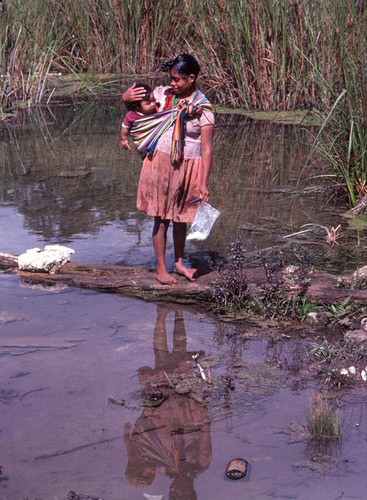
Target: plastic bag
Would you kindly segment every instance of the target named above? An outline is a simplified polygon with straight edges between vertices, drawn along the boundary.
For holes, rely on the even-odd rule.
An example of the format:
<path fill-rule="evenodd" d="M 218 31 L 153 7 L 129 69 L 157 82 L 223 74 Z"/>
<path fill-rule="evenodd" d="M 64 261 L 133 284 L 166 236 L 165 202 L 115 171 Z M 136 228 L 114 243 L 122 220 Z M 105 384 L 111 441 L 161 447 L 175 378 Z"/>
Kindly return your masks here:
<path fill-rule="evenodd" d="M 220 214 L 220 211 L 212 207 L 209 203 L 201 202 L 198 208 L 193 222 L 187 236 L 187 240 L 205 240 L 209 235 L 213 225 L 216 220 Z"/>

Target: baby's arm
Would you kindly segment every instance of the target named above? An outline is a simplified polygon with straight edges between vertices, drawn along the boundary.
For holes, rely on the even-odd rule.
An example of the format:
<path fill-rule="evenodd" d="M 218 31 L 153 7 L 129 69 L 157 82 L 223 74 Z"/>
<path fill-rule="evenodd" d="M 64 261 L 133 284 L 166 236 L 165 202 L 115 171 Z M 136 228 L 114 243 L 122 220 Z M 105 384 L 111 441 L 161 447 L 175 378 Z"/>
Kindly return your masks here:
<path fill-rule="evenodd" d="M 131 149 L 128 140 L 129 130 L 130 129 L 123 125 L 122 124 L 121 133 L 121 144 L 124 149 L 128 149 L 129 150 Z"/>

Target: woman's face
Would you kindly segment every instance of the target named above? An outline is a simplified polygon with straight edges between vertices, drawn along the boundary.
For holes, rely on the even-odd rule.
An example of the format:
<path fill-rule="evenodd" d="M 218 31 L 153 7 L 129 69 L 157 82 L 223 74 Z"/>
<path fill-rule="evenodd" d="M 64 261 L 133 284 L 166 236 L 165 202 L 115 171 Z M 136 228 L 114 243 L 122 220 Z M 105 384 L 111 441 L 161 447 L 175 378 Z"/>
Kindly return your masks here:
<path fill-rule="evenodd" d="M 170 80 L 171 86 L 175 95 L 179 96 L 181 98 L 187 97 L 191 95 L 195 88 L 195 82 L 196 78 L 193 74 L 184 77 L 177 72 L 173 67 L 170 71 Z"/>

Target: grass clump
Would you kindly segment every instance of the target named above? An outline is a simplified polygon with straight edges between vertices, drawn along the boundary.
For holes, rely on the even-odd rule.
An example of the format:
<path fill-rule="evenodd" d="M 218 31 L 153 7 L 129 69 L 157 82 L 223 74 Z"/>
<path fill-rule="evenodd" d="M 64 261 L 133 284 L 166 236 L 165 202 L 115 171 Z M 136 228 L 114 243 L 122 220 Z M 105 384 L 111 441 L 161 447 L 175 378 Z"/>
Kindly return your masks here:
<path fill-rule="evenodd" d="M 339 413 L 332 405 L 330 405 L 326 398 L 320 395 L 313 395 L 312 402 L 307 415 L 307 428 L 310 435 L 310 439 L 314 441 L 325 441 L 335 439 L 340 439 L 341 435 L 341 427 Z"/>
<path fill-rule="evenodd" d="M 339 304 L 328 304 L 323 306 L 322 316 L 326 324 L 337 325 L 344 328 L 353 326 L 353 324 L 358 320 L 358 316 L 362 314 L 364 310 L 364 307 L 350 300 L 350 297 L 348 297 Z"/>
<path fill-rule="evenodd" d="M 346 338 L 334 343 L 329 342 L 325 337 L 322 341 L 317 341 L 312 344 L 312 348 L 310 352 L 311 357 L 314 358 L 321 363 L 330 363 L 336 360 L 338 361 L 350 363 L 355 363 L 361 359 L 367 354 L 366 347 L 362 344 L 354 340 L 346 339 Z"/>
<path fill-rule="evenodd" d="M 336 287 L 342 289 L 363 290 L 367 290 L 367 276 L 361 274 L 357 272 L 353 274 L 352 279 L 348 280 L 342 278 L 337 281 Z"/>
<path fill-rule="evenodd" d="M 367 352 L 366 346 L 359 342 L 345 338 L 339 341 L 332 343 L 325 338 L 322 340 L 316 339 L 307 355 L 314 363 L 312 369 L 320 379 L 322 384 L 329 389 L 339 389 L 343 387 L 350 387 L 357 381 L 361 379 L 364 380 L 362 375 L 365 371 Z"/>

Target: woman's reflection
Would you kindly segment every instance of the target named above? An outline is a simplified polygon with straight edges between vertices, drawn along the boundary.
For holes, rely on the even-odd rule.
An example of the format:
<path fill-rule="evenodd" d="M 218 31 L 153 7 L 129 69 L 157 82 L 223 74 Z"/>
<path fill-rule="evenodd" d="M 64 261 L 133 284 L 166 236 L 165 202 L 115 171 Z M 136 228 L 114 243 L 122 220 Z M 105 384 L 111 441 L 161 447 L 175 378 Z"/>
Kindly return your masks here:
<path fill-rule="evenodd" d="M 194 487 L 194 479 L 209 467 L 211 459 L 211 441 L 207 407 L 184 395 L 177 394 L 172 386 L 168 385 L 168 380 L 176 375 L 184 375 L 190 378 L 194 377 L 188 360 L 192 361 L 191 353 L 186 352 L 187 341 L 182 309 L 157 305 L 157 318 L 154 333 L 153 346 L 155 358 L 155 368 L 143 367 L 139 369 L 139 382 L 143 393 L 164 376 L 167 381 L 167 387 L 159 388 L 167 398 L 159 407 L 144 407 L 142 414 L 138 417 L 133 430 L 130 423 L 125 424 L 124 439 L 128 455 L 128 462 L 125 474 L 128 480 L 137 487 L 152 484 L 157 471 L 173 479 L 170 488 L 170 499 L 197 499 Z M 174 311 L 173 351 L 169 352 L 167 339 L 166 320 L 168 313 Z"/>

